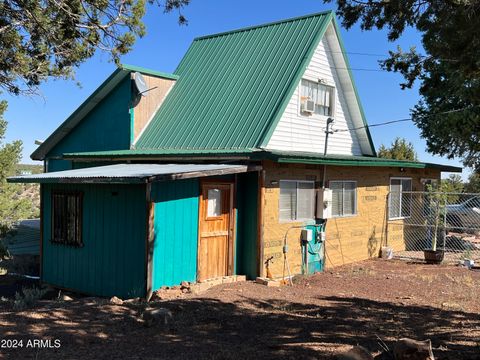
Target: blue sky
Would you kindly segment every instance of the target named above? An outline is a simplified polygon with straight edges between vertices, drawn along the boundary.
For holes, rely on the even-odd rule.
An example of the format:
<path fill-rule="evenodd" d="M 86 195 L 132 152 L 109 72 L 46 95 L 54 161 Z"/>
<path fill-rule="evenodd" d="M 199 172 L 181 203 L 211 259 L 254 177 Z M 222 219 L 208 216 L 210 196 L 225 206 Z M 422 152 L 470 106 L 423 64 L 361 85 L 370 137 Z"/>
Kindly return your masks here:
<path fill-rule="evenodd" d="M 198 36 L 269 22 L 335 8 L 331 5 L 324 5 L 322 0 L 248 0 L 236 1 L 214 0 L 193 0 L 183 13 L 189 21 L 189 26 L 178 26 L 176 13 L 163 14 L 160 8 L 149 7 L 144 20 L 147 27 L 147 36 L 138 40 L 131 52 L 122 58 L 122 62 L 167 72 L 173 72 L 193 39 Z M 9 123 L 7 141 L 20 138 L 24 143 L 23 163 L 32 163 L 28 155 L 36 148 L 33 140 L 38 139 L 43 140 L 85 100 L 88 96 L 115 68 L 106 54 L 98 53 L 95 57 L 82 64 L 76 73 L 76 80 L 52 80 L 41 86 L 41 96 L 29 98 L 25 97 L 12 98 L 3 94 L 10 104 L 6 116 Z M 401 76 L 379 70 L 377 61 L 382 58 L 381 54 L 387 55 L 389 50 L 399 45 L 405 48 L 412 46 L 420 47 L 420 35 L 413 30 L 408 30 L 399 41 L 392 43 L 387 42 L 385 31 L 376 31 L 362 32 L 358 26 L 348 31 L 342 28 L 342 34 L 360 96 L 369 124 L 372 124 L 409 117 L 409 110 L 419 99 L 417 88 L 404 91 L 400 90 Z M 386 126 L 372 128 L 371 133 L 377 149 L 381 143 L 390 144 L 396 136 L 404 137 L 413 143 L 421 161 L 434 162 L 457 166 L 461 166 L 461 162 L 431 155 L 425 151 L 425 141 L 420 138 L 419 131 L 410 121 Z M 466 178 L 469 172 L 464 170 L 462 177 Z M 360 55 L 354 53 L 371 54 L 377 55 Z"/>

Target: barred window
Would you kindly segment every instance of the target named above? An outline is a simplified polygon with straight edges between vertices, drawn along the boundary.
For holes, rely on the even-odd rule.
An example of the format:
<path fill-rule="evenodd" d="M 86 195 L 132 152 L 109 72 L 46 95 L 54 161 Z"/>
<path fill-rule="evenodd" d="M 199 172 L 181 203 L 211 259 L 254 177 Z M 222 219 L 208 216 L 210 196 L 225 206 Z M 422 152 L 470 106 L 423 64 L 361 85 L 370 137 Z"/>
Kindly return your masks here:
<path fill-rule="evenodd" d="M 332 191 L 332 216 L 335 217 L 350 216 L 356 214 L 356 205 L 357 201 L 356 194 L 356 181 L 330 181 L 329 186 Z"/>
<path fill-rule="evenodd" d="M 74 192 L 56 191 L 52 193 L 52 237 L 51 241 L 55 243 L 78 247 L 83 246 L 82 237 L 82 213 L 83 193 L 79 192 Z"/>

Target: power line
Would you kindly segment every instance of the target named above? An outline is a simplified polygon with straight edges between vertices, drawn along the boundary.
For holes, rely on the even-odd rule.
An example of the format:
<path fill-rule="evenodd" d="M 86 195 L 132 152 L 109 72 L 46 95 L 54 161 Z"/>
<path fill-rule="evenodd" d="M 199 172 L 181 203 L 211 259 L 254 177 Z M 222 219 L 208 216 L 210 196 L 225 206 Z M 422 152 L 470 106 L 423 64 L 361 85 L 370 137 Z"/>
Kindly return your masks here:
<path fill-rule="evenodd" d="M 341 54 L 355 55 L 364 56 L 368 56 L 380 58 L 386 58 L 390 57 L 390 54 L 367 53 L 361 52 L 335 51 L 324 49 L 325 52 Z M 435 60 L 447 61 L 452 62 L 457 62 L 460 60 L 456 59 L 435 58 Z M 418 54 L 419 57 L 423 59 L 434 58 L 431 56 Z"/>
<path fill-rule="evenodd" d="M 356 68 L 338 67 L 330 67 L 331 69 L 344 70 L 358 71 L 377 72 L 384 72 L 395 73 L 392 71 L 390 71 L 382 69 L 378 69 L 362 68 Z"/>
<path fill-rule="evenodd" d="M 352 131 L 361 129 L 388 125 L 395 123 L 411 121 L 413 121 L 413 118 L 402 118 L 404 119 L 399 119 L 387 121 L 380 123 L 352 128 L 334 130 L 334 132 L 341 132 Z M 465 110 L 473 108 L 471 107 L 464 107 L 464 108 L 453 110 L 446 111 L 422 116 L 425 118 L 441 115 L 459 112 Z M 472 107 L 476 107 L 478 106 L 474 106 Z"/>
<path fill-rule="evenodd" d="M 341 54 L 357 55 L 362 56 L 380 57 L 384 58 L 389 56 L 385 54 L 368 53 L 358 52 L 350 52 L 336 51 L 328 50 L 324 49 L 325 52 Z"/>

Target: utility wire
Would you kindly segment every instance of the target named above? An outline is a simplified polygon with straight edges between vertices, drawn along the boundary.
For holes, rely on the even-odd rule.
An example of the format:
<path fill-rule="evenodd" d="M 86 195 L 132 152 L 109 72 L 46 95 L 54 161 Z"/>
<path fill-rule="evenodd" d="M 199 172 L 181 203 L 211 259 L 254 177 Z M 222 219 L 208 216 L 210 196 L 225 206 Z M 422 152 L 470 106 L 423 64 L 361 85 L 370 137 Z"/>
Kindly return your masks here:
<path fill-rule="evenodd" d="M 369 53 L 357 52 L 352 52 L 334 51 L 325 49 L 324 51 L 327 52 L 332 53 L 343 54 L 356 55 L 363 56 L 380 57 L 385 58 L 383 57 L 388 57 L 388 55 L 384 54 Z"/>
<path fill-rule="evenodd" d="M 352 128 L 333 130 L 335 132 L 341 132 L 352 131 L 361 129 L 388 125 L 390 124 L 402 122 L 413 121 L 413 118 L 403 118 L 405 119 L 400 119 L 387 121 L 380 123 L 379 123 L 363 126 Z M 428 115 L 422 116 L 425 118 L 437 116 L 437 115 L 441 115 L 459 112 L 478 106 L 474 106 L 472 107 L 466 107 L 459 109 L 446 111 Z"/>
<path fill-rule="evenodd" d="M 391 56 L 388 54 L 369 53 L 357 52 L 351 52 L 345 51 L 347 52 L 341 51 L 335 51 L 324 49 L 324 51 L 329 53 L 344 54 L 352 55 L 367 56 L 381 58 L 387 58 Z M 460 60 L 455 59 L 435 58 L 435 60 L 449 61 L 452 62 L 457 62 Z M 431 58 L 431 56 L 418 54 L 419 57 L 425 59 Z"/>
<path fill-rule="evenodd" d="M 377 72 L 383 72 L 388 73 L 386 72 L 395 73 L 392 71 L 390 71 L 382 69 L 364 68 L 356 68 L 338 67 L 330 67 L 331 69 L 344 70 L 358 71 Z"/>

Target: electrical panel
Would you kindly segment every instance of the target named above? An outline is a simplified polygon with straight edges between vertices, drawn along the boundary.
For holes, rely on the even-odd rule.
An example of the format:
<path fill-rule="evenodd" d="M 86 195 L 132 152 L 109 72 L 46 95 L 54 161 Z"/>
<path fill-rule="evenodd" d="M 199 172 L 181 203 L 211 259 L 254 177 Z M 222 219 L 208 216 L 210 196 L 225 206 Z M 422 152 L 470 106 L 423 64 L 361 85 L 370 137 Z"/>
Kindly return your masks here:
<path fill-rule="evenodd" d="M 313 230 L 311 229 L 302 229 L 301 232 L 301 240 L 304 241 L 312 241 L 313 239 Z"/>
<path fill-rule="evenodd" d="M 316 219 L 327 219 L 331 218 L 332 214 L 332 190 L 328 188 L 322 188 L 317 191 L 316 208 Z"/>

